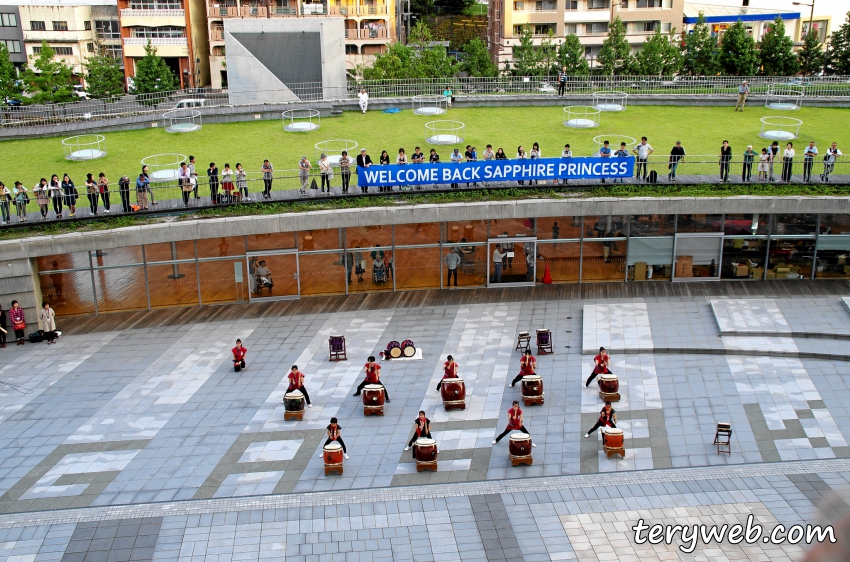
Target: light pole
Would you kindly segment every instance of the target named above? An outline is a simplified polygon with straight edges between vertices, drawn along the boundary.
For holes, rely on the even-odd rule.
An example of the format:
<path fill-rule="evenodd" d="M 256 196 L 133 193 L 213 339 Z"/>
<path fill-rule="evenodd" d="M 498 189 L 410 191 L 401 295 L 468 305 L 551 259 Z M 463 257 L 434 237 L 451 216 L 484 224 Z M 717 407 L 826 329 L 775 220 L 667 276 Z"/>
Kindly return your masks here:
<path fill-rule="evenodd" d="M 813 13 L 815 4 L 815 0 L 810 3 L 800 2 L 792 2 L 793 5 L 802 6 L 810 6 L 810 16 L 808 26 L 807 35 L 812 33 L 813 29 L 812 27 L 813 23 Z M 805 36 L 800 38 L 805 42 Z"/>

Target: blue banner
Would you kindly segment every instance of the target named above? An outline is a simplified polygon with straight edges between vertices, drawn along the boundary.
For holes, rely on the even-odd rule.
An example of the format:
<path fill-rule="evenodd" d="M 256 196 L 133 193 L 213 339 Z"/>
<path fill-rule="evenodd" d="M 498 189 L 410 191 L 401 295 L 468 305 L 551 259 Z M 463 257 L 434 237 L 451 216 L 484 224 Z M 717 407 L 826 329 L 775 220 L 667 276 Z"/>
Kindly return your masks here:
<path fill-rule="evenodd" d="M 387 186 L 495 182 L 529 180 L 558 180 L 618 178 L 628 178 L 634 175 L 635 157 L 577 157 L 569 158 L 521 159 L 483 161 L 452 163 L 432 163 L 400 165 L 372 165 L 367 168 L 357 168 L 359 186 Z"/>

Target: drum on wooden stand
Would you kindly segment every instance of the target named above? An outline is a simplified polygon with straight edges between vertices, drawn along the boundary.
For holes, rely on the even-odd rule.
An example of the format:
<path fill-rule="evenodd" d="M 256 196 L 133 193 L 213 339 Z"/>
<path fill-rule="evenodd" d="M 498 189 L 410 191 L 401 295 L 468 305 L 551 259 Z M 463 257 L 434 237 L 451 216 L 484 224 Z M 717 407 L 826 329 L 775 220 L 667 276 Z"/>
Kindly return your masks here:
<path fill-rule="evenodd" d="M 334 441 L 328 444 L 323 447 L 323 455 L 325 474 L 326 476 L 332 471 L 337 471 L 341 474 L 343 474 L 343 469 L 344 455 L 342 447 L 339 443 Z"/>
<path fill-rule="evenodd" d="M 607 374 L 601 374 L 597 379 L 599 390 L 599 397 L 604 401 L 608 401 L 615 402 L 620 400 L 618 376 L 613 374 L 609 373 Z"/>
<path fill-rule="evenodd" d="M 364 407 L 364 415 L 384 415 L 383 409 L 385 400 L 384 389 L 381 385 L 368 384 L 363 388 L 362 395 L 362 399 Z"/>
<path fill-rule="evenodd" d="M 602 431 L 603 450 L 609 459 L 614 454 L 618 454 L 625 458 L 624 441 L 624 437 L 623 430 L 618 428 L 607 428 Z"/>
<path fill-rule="evenodd" d="M 332 361 L 347 360 L 345 337 L 341 335 L 331 335 L 329 338 L 329 359 Z"/>
<path fill-rule="evenodd" d="M 428 438 L 419 438 L 414 443 L 414 453 L 417 471 L 420 472 L 425 469 L 429 469 L 433 471 L 437 471 L 437 446 L 435 440 Z"/>
<path fill-rule="evenodd" d="M 402 356 L 402 351 L 401 344 L 397 341 L 392 341 L 387 344 L 387 347 L 385 353 L 385 358 L 398 358 Z"/>
<path fill-rule="evenodd" d="M 465 384 L 462 378 L 450 378 L 443 379 L 441 387 L 441 395 L 445 410 L 458 409 L 465 410 Z"/>
<path fill-rule="evenodd" d="M 523 401 L 526 406 L 537 404 L 544 404 L 544 395 L 542 378 L 538 375 L 526 375 L 522 378 L 521 385 L 521 392 Z"/>
<path fill-rule="evenodd" d="M 509 458 L 512 462 L 512 466 L 516 466 L 520 464 L 531 465 L 533 461 L 531 453 L 532 443 L 530 435 L 521 432 L 512 434 L 509 439 Z"/>
<path fill-rule="evenodd" d="M 304 395 L 298 390 L 294 390 L 285 394 L 283 401 L 285 407 L 284 420 L 302 420 L 304 412 Z"/>
<path fill-rule="evenodd" d="M 538 355 L 544 355 L 549 353 L 553 353 L 553 343 L 551 333 L 549 329 L 538 329 L 536 332 Z"/>
<path fill-rule="evenodd" d="M 408 339 L 403 341 L 401 345 L 402 353 L 405 357 L 412 357 L 416 354 L 416 349 L 413 341 Z"/>

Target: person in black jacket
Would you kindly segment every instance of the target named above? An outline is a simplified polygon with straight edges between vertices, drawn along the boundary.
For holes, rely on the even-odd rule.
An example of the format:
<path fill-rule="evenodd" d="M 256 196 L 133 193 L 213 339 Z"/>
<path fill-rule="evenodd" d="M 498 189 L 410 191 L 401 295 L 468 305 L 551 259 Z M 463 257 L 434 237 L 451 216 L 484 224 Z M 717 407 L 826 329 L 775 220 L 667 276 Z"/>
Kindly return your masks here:
<path fill-rule="evenodd" d="M 127 213 L 131 212 L 130 193 L 130 181 L 127 175 L 123 175 L 119 181 L 119 194 L 121 199 L 122 207 L 123 212 Z"/>
<path fill-rule="evenodd" d="M 723 182 L 728 182 L 728 179 L 732 157 L 732 149 L 727 140 L 724 140 L 722 144 L 720 155 L 720 180 Z"/>
<path fill-rule="evenodd" d="M 217 200 L 219 185 L 219 172 L 217 167 L 214 162 L 210 162 L 210 165 L 207 172 L 209 182 L 211 198 L 211 203 L 216 205 Z"/>
<path fill-rule="evenodd" d="M 371 166 L 372 162 L 370 156 L 366 153 L 366 149 L 362 148 L 359 154 L 356 159 L 356 164 L 358 172 L 362 168 L 367 168 Z M 362 184 L 365 184 L 365 178 L 360 186 L 362 193 L 368 193 L 368 186 Z"/>
<path fill-rule="evenodd" d="M 669 164 L 670 173 L 668 175 L 668 181 L 675 181 L 676 179 L 677 167 L 683 160 L 686 154 L 685 150 L 682 146 L 680 141 L 676 141 L 675 145 L 671 150 Z"/>

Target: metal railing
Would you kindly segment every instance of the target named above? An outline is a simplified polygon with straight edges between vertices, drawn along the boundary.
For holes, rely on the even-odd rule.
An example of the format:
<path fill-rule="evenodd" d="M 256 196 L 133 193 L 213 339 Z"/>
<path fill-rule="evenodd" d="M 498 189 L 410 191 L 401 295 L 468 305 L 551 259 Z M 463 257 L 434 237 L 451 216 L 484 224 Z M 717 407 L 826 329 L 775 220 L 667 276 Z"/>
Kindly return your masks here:
<path fill-rule="evenodd" d="M 144 17 L 178 17 L 182 18 L 185 17 L 185 9 L 122 9 L 120 12 L 121 18 Z"/>

